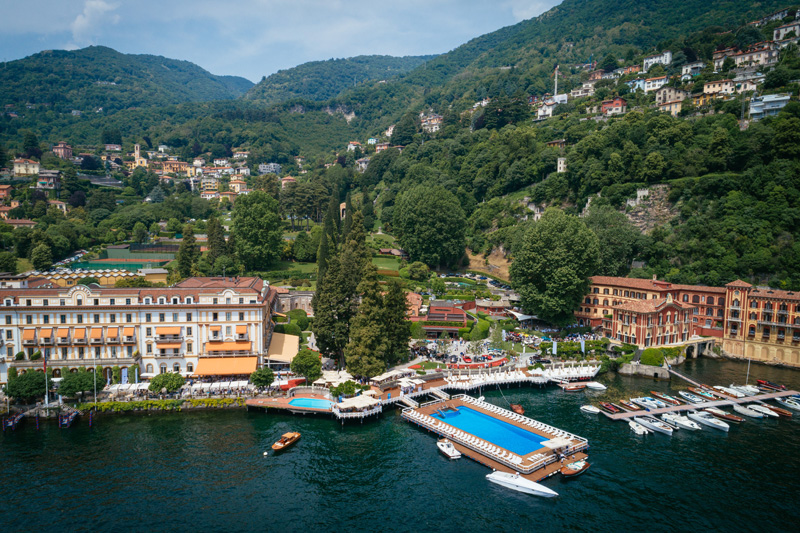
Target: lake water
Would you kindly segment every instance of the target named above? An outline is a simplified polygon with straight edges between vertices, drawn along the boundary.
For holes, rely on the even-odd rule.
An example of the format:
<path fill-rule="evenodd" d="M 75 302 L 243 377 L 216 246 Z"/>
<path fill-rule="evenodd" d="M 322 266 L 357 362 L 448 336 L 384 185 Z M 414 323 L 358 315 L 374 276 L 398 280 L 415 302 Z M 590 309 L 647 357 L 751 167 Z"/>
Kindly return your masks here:
<path fill-rule="evenodd" d="M 90 429 L 85 418 L 66 431 L 45 423 L 37 433 L 32 419 L 2 437 L 2 530 L 7 531 L 250 531 L 586 531 L 762 531 L 797 531 L 796 507 L 800 493 L 800 414 L 793 420 L 748 421 L 726 433 L 709 430 L 676 432 L 671 438 L 660 434 L 636 437 L 625 424 L 580 412 L 577 407 L 599 393 L 569 393 L 550 387 L 482 390 L 488 400 L 500 406 L 521 402 L 527 415 L 589 439 L 591 469 L 577 480 L 565 481 L 556 476 L 543 483 L 560 494 L 560 498 L 544 499 L 513 492 L 485 481 L 489 470 L 467 459 L 449 461 L 437 452 L 435 436 L 401 420 L 398 410 L 389 411 L 376 421 L 343 425 L 333 419 L 237 411 L 212 411 L 176 414 L 104 416 Z M 687 362 L 680 371 L 708 384 L 743 383 L 746 364 L 702 359 Z M 643 378 L 602 377 L 612 398 L 680 387 Z M 753 365 L 751 375 L 800 388 L 800 372 Z M 300 443 L 281 455 L 262 455 L 286 431 L 302 432 Z"/>

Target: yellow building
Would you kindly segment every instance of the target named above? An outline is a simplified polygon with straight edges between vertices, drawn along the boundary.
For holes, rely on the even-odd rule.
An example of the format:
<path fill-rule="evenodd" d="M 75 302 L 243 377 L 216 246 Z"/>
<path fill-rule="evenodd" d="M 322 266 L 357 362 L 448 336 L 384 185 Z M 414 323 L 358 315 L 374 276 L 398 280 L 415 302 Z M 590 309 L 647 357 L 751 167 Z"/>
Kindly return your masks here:
<path fill-rule="evenodd" d="M 122 279 L 139 277 L 135 273 L 122 269 L 106 269 L 102 270 L 59 270 L 52 272 L 41 272 L 35 271 L 30 274 L 30 278 L 46 279 L 58 287 L 72 287 L 78 285 L 81 280 L 91 277 L 97 279 L 99 285 L 106 286 L 114 286 L 117 281 Z"/>

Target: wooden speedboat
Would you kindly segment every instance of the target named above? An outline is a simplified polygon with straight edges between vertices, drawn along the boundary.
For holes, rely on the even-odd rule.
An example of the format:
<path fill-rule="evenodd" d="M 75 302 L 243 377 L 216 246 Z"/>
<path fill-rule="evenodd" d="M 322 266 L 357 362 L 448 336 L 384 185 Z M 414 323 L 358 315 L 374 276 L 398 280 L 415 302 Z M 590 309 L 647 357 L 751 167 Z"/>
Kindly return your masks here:
<path fill-rule="evenodd" d="M 568 479 L 576 477 L 582 474 L 588 469 L 590 465 L 587 461 L 583 460 L 579 460 L 568 464 L 561 468 L 560 472 L 564 477 Z"/>
<path fill-rule="evenodd" d="M 578 392 L 583 390 L 587 387 L 585 383 L 570 383 L 563 386 L 563 390 L 566 392 Z"/>
<path fill-rule="evenodd" d="M 778 407 L 773 406 L 769 404 L 762 404 L 769 409 L 776 413 L 781 417 L 790 418 L 794 415 L 791 411 Z"/>
<path fill-rule="evenodd" d="M 507 488 L 528 494 L 550 498 L 558 496 L 558 493 L 540 484 L 524 478 L 518 474 L 513 474 L 499 471 L 495 471 L 485 476 L 489 481 Z"/>
<path fill-rule="evenodd" d="M 720 419 L 724 420 L 728 422 L 740 423 L 746 420 L 741 417 L 728 413 L 720 409 L 712 407 L 707 407 L 705 411 Z"/>
<path fill-rule="evenodd" d="M 680 401 L 668 395 L 656 392 L 657 391 L 650 391 L 652 396 L 659 399 L 672 405 L 681 405 Z"/>
<path fill-rule="evenodd" d="M 525 411 L 521 404 L 510 404 L 511 410 L 520 415 L 524 415 Z"/>
<path fill-rule="evenodd" d="M 613 414 L 619 413 L 622 410 L 620 409 L 614 405 L 608 402 L 600 402 L 600 406 L 607 411 Z"/>
<path fill-rule="evenodd" d="M 619 401 L 620 406 L 629 411 L 638 411 L 642 410 L 641 408 L 632 403 L 624 401 L 620 400 L 622 401 Z"/>
<path fill-rule="evenodd" d="M 272 449 L 277 452 L 282 451 L 295 444 L 300 438 L 302 434 L 295 432 L 290 432 L 284 434 L 279 440 L 272 445 Z"/>
<path fill-rule="evenodd" d="M 721 386 L 715 386 L 711 389 L 715 392 L 713 393 L 729 398 L 737 398 L 735 399 L 743 398 L 746 396 L 745 394 L 730 388 L 725 387 Z"/>
<path fill-rule="evenodd" d="M 785 385 L 778 384 L 765 380 L 757 380 L 758 385 L 776 391 L 787 390 Z"/>
<path fill-rule="evenodd" d="M 800 411 L 800 402 L 795 401 L 789 398 L 774 398 L 775 401 L 783 407 L 796 411 Z"/>
<path fill-rule="evenodd" d="M 440 452 L 450 459 L 457 459 L 461 458 L 461 454 L 454 446 L 452 442 L 447 439 L 441 439 L 437 442 L 437 446 Z"/>

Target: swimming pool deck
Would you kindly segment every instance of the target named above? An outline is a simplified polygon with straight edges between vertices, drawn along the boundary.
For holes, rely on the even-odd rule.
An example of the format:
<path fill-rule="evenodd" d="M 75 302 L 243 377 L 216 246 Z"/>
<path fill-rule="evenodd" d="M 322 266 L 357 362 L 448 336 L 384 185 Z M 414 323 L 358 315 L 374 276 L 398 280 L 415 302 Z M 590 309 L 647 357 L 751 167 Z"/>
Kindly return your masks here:
<path fill-rule="evenodd" d="M 322 395 L 306 393 L 290 397 L 248 399 L 245 404 L 249 407 L 272 409 L 281 409 L 289 411 L 293 413 L 300 413 L 305 414 L 309 413 L 320 414 L 332 414 L 332 410 L 318 408 L 297 406 L 289 404 L 293 400 L 302 398 L 323 400 L 330 401 L 330 399 Z"/>
<path fill-rule="evenodd" d="M 580 459 L 585 459 L 588 446 L 586 439 L 559 429 L 465 395 L 460 395 L 448 400 L 441 400 L 428 403 L 416 409 L 410 408 L 404 409 L 402 413 L 403 418 L 442 437 L 448 438 L 463 455 L 493 469 L 510 473 L 518 472 L 525 478 L 537 482 L 559 472 L 562 464 L 555 452 L 546 447 L 535 450 L 522 457 L 493 443 L 461 430 L 443 420 L 430 416 L 443 408 L 464 406 L 549 440 L 561 437 L 568 440 L 570 444 L 563 450 L 569 458 L 567 462 Z"/>

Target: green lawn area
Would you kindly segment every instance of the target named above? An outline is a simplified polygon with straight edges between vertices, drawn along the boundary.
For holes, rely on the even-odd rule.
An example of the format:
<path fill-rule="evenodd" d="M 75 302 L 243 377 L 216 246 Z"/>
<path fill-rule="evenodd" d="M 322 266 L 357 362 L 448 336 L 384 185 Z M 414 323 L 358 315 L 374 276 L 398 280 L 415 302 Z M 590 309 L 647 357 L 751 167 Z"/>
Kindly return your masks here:
<path fill-rule="evenodd" d="M 20 273 L 28 271 L 33 270 L 33 265 L 28 259 L 24 258 L 17 258 L 17 272 L 21 272 Z"/>
<path fill-rule="evenodd" d="M 433 362 L 429 362 L 425 361 L 427 362 L 418 363 L 421 367 L 423 369 L 436 369 L 443 368 L 447 367 L 444 364 L 440 363 Z"/>
<path fill-rule="evenodd" d="M 298 270 L 304 273 L 313 273 L 316 267 L 316 263 L 306 263 L 287 261 L 279 261 L 273 265 L 268 269 L 271 271 L 279 271 Z"/>
<path fill-rule="evenodd" d="M 400 266 L 400 260 L 394 257 L 373 257 L 372 262 L 378 269 L 383 270 L 399 270 Z"/>

